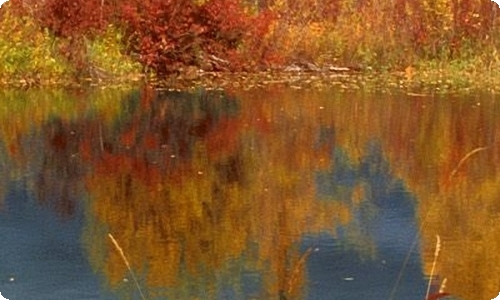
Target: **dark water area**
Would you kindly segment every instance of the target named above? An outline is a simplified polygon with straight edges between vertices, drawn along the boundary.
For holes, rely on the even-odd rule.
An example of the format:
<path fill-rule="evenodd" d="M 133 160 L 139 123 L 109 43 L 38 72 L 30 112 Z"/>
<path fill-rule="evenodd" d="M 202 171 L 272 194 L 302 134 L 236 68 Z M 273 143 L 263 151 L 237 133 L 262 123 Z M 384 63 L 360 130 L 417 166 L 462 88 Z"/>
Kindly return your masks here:
<path fill-rule="evenodd" d="M 340 90 L 306 91 L 278 88 L 271 90 L 237 91 L 156 92 L 146 88 L 133 90 L 17 91 L 0 93 L 0 293 L 8 299 L 390 299 L 425 299 L 429 280 L 431 298 L 441 290 L 450 295 L 439 299 L 493 299 L 500 291 L 500 239 L 500 226 L 494 226 L 500 217 L 500 178 L 498 174 L 500 106 L 493 95 L 428 95 L 382 94 Z"/>

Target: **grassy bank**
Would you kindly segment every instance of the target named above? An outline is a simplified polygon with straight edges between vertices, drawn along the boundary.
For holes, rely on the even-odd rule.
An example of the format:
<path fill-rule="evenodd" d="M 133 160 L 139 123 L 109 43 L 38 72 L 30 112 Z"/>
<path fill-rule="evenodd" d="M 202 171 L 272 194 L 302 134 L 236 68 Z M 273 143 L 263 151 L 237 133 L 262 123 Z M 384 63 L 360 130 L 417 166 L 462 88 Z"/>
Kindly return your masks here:
<path fill-rule="evenodd" d="M 52 32 L 41 24 L 30 11 L 22 8 L 19 3 L 15 1 L 11 4 L 7 3 L 1 8 L 0 21 L 0 84 L 15 86 L 65 86 L 83 82 L 100 82 L 105 81 L 109 83 L 124 82 L 136 80 L 141 70 L 141 65 L 125 53 L 125 48 L 122 42 L 122 32 L 111 24 L 97 36 L 92 39 L 82 36 L 78 37 L 82 43 L 83 49 L 75 49 L 85 58 L 83 69 L 74 58 L 75 54 L 72 48 L 71 37 L 67 38 L 58 37 Z"/>
<path fill-rule="evenodd" d="M 381 0 L 377 1 L 323 0 L 287 1 L 283 0 L 250 2 L 243 0 L 216 0 L 194 1 L 190 0 L 150 1 L 129 0 L 122 3 L 92 0 L 71 2 L 67 0 L 47 0 L 39 5 L 28 1 L 12 0 L 2 7 L 0 15 L 0 83 L 4 85 L 68 85 L 88 82 L 104 84 L 132 82 L 147 77 L 163 85 L 175 85 L 179 80 L 210 85 L 210 81 L 220 81 L 212 73 L 239 74 L 256 74 L 271 69 L 273 74 L 290 66 L 314 66 L 314 76 L 326 81 L 331 74 L 315 70 L 333 66 L 347 67 L 367 77 L 377 76 L 379 85 L 402 86 L 412 89 L 425 88 L 442 90 L 468 88 L 500 89 L 500 56 L 498 52 L 500 29 L 497 15 L 498 7 L 490 1 L 468 0 L 429 0 L 419 1 Z M 265 82 L 270 73 L 265 73 L 255 84 Z M 277 77 L 288 77 L 285 72 Z"/>

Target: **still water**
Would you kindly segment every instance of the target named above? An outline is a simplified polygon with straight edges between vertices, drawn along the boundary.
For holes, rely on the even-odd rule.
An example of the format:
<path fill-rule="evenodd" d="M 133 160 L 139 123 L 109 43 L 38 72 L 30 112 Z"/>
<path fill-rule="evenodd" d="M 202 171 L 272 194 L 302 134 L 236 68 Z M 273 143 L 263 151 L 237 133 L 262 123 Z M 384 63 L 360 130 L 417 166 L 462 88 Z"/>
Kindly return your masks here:
<path fill-rule="evenodd" d="M 145 88 L 133 90 L 43 91 L 3 91 L 0 96 L 0 293 L 9 300 L 108 299 L 411 299 L 424 300 L 431 277 L 430 294 L 436 295 L 440 288 L 452 295 L 440 299 L 493 299 L 500 290 L 500 177 L 498 170 L 500 155 L 500 104 L 493 95 L 434 96 L 336 91 L 300 91 L 284 88 L 248 91 L 155 92 Z"/>

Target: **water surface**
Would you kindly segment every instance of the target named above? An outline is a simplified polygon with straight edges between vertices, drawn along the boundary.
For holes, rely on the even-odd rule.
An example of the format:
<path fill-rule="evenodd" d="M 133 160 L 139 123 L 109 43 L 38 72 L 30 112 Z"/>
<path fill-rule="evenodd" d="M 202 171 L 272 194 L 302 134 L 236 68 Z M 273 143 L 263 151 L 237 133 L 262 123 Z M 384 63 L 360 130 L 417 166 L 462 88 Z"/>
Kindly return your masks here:
<path fill-rule="evenodd" d="M 491 299 L 500 292 L 499 255 L 500 178 L 497 173 L 500 106 L 493 95 L 441 96 L 409 96 L 402 93 L 382 94 L 335 90 L 309 91 L 275 88 L 271 90 L 240 91 L 154 92 L 150 89 L 89 91 L 10 91 L 0 94 L 0 293 L 10 299 L 297 299 L 424 299 L 431 274 L 431 293 L 436 293 L 441 286 L 456 299 Z M 440 251 L 433 270 L 437 235 L 440 239 Z"/>

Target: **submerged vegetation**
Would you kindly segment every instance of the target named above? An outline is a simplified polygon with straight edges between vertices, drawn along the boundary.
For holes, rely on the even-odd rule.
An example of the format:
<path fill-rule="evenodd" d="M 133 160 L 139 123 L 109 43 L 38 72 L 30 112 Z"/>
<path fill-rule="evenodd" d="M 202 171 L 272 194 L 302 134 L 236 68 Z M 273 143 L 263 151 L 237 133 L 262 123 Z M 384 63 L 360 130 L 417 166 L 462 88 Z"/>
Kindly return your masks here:
<path fill-rule="evenodd" d="M 47 0 L 43 2 L 11 0 L 1 8 L 0 19 L 0 78 L 2 83 L 40 84 L 91 81 L 130 81 L 145 76 L 162 80 L 166 78 L 196 79 L 209 72 L 253 72 L 285 69 L 291 66 L 303 71 L 338 70 L 331 67 L 347 67 L 351 70 L 389 74 L 392 79 L 402 77 L 409 85 L 467 86 L 480 82 L 483 87 L 495 88 L 500 83 L 498 73 L 500 62 L 498 34 L 500 30 L 497 5 L 487 0 L 388 1 L 312 0 L 301 1 L 281 0 L 258 1 L 236 0 L 150 0 L 146 1 L 132 0 L 119 2 L 106 0 Z"/>

